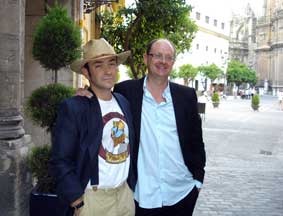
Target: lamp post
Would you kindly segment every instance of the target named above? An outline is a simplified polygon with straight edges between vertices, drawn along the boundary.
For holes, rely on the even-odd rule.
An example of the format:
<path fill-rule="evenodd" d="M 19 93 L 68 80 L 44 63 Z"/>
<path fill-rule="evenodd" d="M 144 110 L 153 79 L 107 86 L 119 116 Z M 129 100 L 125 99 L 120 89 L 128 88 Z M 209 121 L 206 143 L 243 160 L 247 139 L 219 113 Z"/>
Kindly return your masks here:
<path fill-rule="evenodd" d="M 227 78 L 227 70 L 229 58 L 228 59 L 228 54 L 226 51 L 223 56 L 221 58 L 223 61 L 222 65 L 223 73 L 224 85 L 223 94 L 226 95 L 227 89 L 227 83 L 228 85 Z"/>
<path fill-rule="evenodd" d="M 117 3 L 120 1 L 118 0 L 84 0 L 84 13 L 90 13 L 97 8 L 103 5 L 115 2 Z"/>

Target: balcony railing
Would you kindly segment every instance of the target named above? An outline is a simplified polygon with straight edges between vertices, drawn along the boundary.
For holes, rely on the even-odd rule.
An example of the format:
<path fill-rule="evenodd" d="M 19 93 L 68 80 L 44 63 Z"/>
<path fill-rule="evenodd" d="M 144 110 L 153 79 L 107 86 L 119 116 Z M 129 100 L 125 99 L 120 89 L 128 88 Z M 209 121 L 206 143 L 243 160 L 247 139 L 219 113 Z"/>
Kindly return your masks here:
<path fill-rule="evenodd" d="M 259 17 L 257 21 L 257 25 L 260 25 L 267 24 L 271 22 L 271 18 L 268 16 L 261 16 L 263 17 Z"/>

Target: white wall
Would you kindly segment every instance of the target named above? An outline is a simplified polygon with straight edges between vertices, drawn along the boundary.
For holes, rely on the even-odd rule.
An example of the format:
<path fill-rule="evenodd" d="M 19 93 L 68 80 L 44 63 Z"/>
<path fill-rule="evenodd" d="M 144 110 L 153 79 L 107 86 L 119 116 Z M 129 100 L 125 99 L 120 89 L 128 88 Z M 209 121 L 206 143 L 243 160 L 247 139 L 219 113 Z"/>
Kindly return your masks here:
<path fill-rule="evenodd" d="M 229 18 L 224 19 L 223 16 L 218 16 L 214 14 L 213 10 L 208 10 L 204 7 L 195 6 L 191 14 L 190 18 L 195 21 L 199 28 L 193 41 L 191 47 L 189 51 L 178 55 L 176 62 L 174 67 L 177 68 L 184 64 L 191 64 L 196 67 L 202 65 L 208 65 L 213 63 L 215 64 L 224 71 L 226 71 L 228 61 L 227 60 L 228 56 L 229 40 L 229 36 L 230 28 Z M 202 77 L 198 76 L 197 78 L 199 81 L 199 87 L 202 87 L 200 85 Z M 197 21 L 196 15 L 197 11 L 200 15 L 200 19 Z M 209 18 L 209 23 L 206 23 L 206 16 L 210 17 Z M 217 26 L 214 25 L 214 20 L 217 20 Z M 224 30 L 222 27 L 222 23 L 224 23 Z"/>

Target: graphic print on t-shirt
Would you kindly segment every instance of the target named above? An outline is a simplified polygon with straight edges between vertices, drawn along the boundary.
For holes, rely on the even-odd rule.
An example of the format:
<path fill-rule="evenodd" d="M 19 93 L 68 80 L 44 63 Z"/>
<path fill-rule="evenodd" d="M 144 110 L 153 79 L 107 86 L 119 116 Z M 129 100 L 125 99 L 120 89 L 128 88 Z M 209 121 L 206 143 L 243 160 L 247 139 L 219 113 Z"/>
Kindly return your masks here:
<path fill-rule="evenodd" d="M 126 121 L 124 116 L 117 112 L 110 112 L 103 116 L 103 139 L 99 152 L 99 156 L 104 159 L 107 163 L 117 164 L 125 162 L 127 158 L 129 155 L 129 140 L 127 135 L 129 131 L 124 131 L 129 128 L 126 127 Z"/>

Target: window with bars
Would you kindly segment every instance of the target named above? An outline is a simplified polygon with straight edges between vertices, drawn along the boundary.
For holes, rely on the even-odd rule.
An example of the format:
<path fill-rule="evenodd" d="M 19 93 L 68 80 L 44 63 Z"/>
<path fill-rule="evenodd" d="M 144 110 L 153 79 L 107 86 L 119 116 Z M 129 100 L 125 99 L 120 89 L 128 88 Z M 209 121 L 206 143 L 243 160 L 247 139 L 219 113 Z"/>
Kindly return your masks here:
<path fill-rule="evenodd" d="M 208 25 L 209 23 L 209 16 L 206 16 L 205 19 L 205 21 Z"/>
<path fill-rule="evenodd" d="M 196 19 L 199 20 L 200 20 L 200 16 L 201 16 L 199 12 L 196 12 Z"/>

